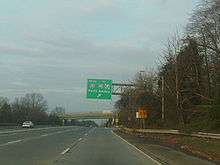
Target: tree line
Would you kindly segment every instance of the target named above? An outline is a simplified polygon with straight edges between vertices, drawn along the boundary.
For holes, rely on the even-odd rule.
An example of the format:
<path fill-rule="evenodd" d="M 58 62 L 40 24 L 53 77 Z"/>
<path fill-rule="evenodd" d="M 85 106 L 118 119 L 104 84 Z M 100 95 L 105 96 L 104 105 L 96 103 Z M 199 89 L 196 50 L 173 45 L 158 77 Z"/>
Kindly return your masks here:
<path fill-rule="evenodd" d="M 36 124 L 44 124 L 57 125 L 61 125 L 62 121 L 59 117 L 59 115 L 61 115 L 65 113 L 65 109 L 62 107 L 58 106 L 54 108 L 50 113 L 48 110 L 48 106 L 47 102 L 43 96 L 41 94 L 37 93 L 29 93 L 22 97 L 15 98 L 13 102 L 10 102 L 8 98 L 2 97 L 0 97 L 0 125 L 10 125 L 10 123 L 13 125 L 21 124 L 23 122 L 28 120 L 32 121 Z"/>
<path fill-rule="evenodd" d="M 182 128 L 190 130 L 214 130 L 220 128 L 220 1 L 216 0 L 207 0 L 200 3 L 192 15 L 187 26 L 185 33 L 183 36 L 176 34 L 168 40 L 165 50 L 163 50 L 163 56 L 160 60 L 159 68 L 156 72 L 148 71 L 137 73 L 133 81 L 136 87 L 135 88 L 131 87 L 125 89 L 122 95 L 115 105 L 118 112 L 120 124 L 130 127 L 138 127 L 139 124 L 135 116 L 136 111 L 140 107 L 145 107 L 148 113 L 148 117 L 146 120 L 146 127 L 153 127 Z"/>

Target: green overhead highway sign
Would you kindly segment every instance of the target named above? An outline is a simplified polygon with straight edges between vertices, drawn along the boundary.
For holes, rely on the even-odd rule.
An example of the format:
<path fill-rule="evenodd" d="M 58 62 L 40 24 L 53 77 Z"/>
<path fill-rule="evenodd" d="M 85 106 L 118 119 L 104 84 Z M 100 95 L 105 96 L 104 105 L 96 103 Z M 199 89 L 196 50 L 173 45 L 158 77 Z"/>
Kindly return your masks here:
<path fill-rule="evenodd" d="M 88 79 L 87 84 L 87 98 L 90 99 L 104 99 L 108 100 L 112 98 L 112 80 L 96 79 Z"/>

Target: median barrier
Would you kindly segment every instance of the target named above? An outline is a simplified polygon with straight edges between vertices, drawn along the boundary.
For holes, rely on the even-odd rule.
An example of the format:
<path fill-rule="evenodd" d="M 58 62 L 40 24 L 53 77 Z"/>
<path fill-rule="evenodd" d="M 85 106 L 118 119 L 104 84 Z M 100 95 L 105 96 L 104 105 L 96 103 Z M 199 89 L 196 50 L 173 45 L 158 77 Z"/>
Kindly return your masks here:
<path fill-rule="evenodd" d="M 186 136 L 197 137 L 204 138 L 219 139 L 220 141 L 220 134 L 206 133 L 202 132 L 190 133 L 185 133 L 181 132 L 178 130 L 171 130 L 155 129 L 134 129 L 130 128 L 122 127 L 120 128 L 122 129 L 128 133 L 136 132 L 137 133 L 144 133 L 161 134 L 168 134 L 179 135 Z"/>

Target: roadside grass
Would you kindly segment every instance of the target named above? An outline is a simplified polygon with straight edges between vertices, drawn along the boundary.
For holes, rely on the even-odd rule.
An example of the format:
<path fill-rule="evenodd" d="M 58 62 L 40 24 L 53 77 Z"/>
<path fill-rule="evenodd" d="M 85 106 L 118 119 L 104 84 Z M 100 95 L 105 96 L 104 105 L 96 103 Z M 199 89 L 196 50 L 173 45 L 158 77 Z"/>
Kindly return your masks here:
<path fill-rule="evenodd" d="M 211 154 L 212 155 L 218 156 L 219 160 L 220 158 L 220 142 L 219 140 L 207 139 L 203 138 L 189 137 L 180 137 L 182 138 L 178 138 L 178 140 L 177 140 L 179 144 L 184 145 L 190 146 L 200 151 Z"/>
<path fill-rule="evenodd" d="M 148 143 L 152 143 L 157 144 L 168 147 L 188 153 L 189 155 L 193 155 L 216 163 L 216 164 L 220 164 L 220 140 L 216 139 L 205 138 L 199 137 L 193 137 L 185 135 L 174 135 L 166 134 L 142 133 L 138 133 L 133 130 L 129 131 L 127 130 L 120 129 L 120 132 L 143 138 L 143 139 L 147 140 Z"/>

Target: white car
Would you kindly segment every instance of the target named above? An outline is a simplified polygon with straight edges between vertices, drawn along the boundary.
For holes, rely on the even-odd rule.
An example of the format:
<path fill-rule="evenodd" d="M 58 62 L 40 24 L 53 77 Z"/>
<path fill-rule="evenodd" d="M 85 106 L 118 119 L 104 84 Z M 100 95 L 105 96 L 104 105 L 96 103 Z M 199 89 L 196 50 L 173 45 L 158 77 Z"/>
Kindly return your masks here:
<path fill-rule="evenodd" d="M 31 121 L 26 121 L 22 124 L 22 128 L 33 128 L 34 126 L 33 122 Z"/>

